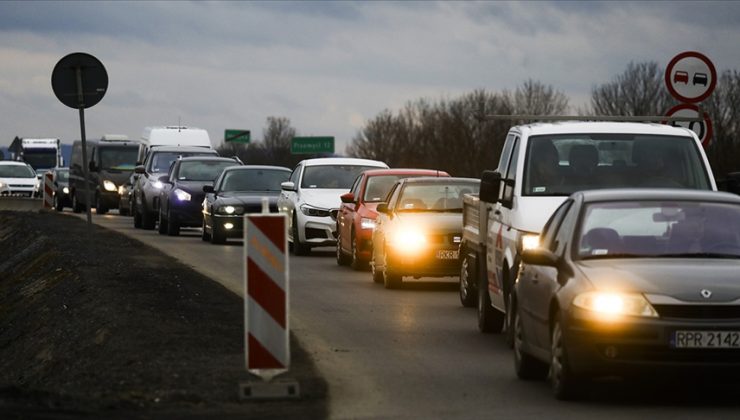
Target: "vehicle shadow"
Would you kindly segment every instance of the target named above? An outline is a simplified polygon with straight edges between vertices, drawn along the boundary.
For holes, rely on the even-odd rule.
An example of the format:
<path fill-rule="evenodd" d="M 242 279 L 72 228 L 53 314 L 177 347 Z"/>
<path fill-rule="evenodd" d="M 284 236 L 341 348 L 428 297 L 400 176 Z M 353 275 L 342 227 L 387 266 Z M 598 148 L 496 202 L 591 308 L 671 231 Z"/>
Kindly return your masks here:
<path fill-rule="evenodd" d="M 442 292 L 458 291 L 458 283 L 444 280 L 429 280 L 408 278 L 404 278 L 403 283 L 395 290 L 406 291 L 419 291 Z"/>

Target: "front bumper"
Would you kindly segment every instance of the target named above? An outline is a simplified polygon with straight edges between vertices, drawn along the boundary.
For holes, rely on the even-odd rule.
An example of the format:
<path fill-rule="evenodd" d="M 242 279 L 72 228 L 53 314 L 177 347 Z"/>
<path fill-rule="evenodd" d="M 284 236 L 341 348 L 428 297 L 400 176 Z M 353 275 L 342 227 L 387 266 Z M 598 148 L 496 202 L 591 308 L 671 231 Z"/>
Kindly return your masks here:
<path fill-rule="evenodd" d="M 243 238 L 243 215 L 220 215 L 216 214 L 211 217 L 212 223 L 211 230 L 217 230 L 223 234 L 227 238 Z M 231 224 L 231 228 L 227 227 Z"/>
<path fill-rule="evenodd" d="M 372 229 L 355 229 L 355 246 L 358 258 L 363 261 L 368 261 L 371 259 L 373 247 L 372 237 L 373 231 Z"/>
<path fill-rule="evenodd" d="M 120 195 L 116 192 L 104 191 L 104 190 L 100 192 L 100 199 L 103 205 L 108 208 L 118 208 L 120 200 Z"/>
<path fill-rule="evenodd" d="M 177 221 L 180 226 L 187 227 L 201 227 L 203 218 L 201 203 L 193 200 L 187 201 L 180 201 L 175 197 L 171 197 L 169 203 L 169 210 L 172 215 L 177 218 Z"/>
<path fill-rule="evenodd" d="M 622 375 L 641 374 L 657 371 L 676 373 L 683 371 L 725 371 L 729 369 L 740 371 L 740 349 L 712 349 L 676 348 L 672 344 L 675 332 L 681 330 L 694 331 L 699 330 L 740 331 L 740 319 L 675 319 L 630 317 L 621 321 L 612 322 L 595 319 L 592 313 L 573 307 L 564 325 L 567 350 L 574 374 L 586 376 Z"/>
<path fill-rule="evenodd" d="M 299 239 L 301 243 L 313 246 L 332 246 L 336 244 L 336 218 L 331 216 L 321 217 L 303 215 L 298 209 L 299 215 L 297 216 L 298 224 Z"/>
<path fill-rule="evenodd" d="M 459 275 L 461 263 L 458 257 L 458 247 L 447 246 L 431 247 L 427 247 L 417 252 L 409 252 L 396 249 L 391 245 L 386 249 L 389 268 L 392 272 L 403 276 L 426 277 L 440 277 L 455 276 Z"/>

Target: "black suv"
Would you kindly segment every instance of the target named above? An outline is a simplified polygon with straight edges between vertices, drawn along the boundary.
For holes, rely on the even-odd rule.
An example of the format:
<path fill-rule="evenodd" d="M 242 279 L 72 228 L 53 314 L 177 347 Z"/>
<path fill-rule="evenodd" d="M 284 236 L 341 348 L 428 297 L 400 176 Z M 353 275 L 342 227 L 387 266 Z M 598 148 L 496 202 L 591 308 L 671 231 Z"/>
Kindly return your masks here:
<path fill-rule="evenodd" d="M 202 205 L 205 197 L 204 186 L 213 186 L 213 182 L 218 178 L 225 168 L 242 164 L 236 158 L 210 157 L 200 156 L 202 157 L 187 157 L 176 160 L 170 169 L 168 175 L 159 178 L 163 185 L 159 198 L 159 233 L 174 236 L 178 235 L 181 227 L 200 227 L 202 223 Z"/>

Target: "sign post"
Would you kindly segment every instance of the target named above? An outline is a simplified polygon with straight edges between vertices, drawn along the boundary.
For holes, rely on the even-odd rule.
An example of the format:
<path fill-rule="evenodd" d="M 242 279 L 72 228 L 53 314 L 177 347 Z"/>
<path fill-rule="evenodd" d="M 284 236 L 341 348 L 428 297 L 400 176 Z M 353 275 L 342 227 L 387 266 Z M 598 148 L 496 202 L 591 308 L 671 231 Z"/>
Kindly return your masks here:
<path fill-rule="evenodd" d="M 296 137 L 292 138 L 291 147 L 291 154 L 305 154 L 328 153 L 334 153 L 335 147 L 334 148 L 335 141 L 333 136 L 313 136 L 309 137 Z"/>

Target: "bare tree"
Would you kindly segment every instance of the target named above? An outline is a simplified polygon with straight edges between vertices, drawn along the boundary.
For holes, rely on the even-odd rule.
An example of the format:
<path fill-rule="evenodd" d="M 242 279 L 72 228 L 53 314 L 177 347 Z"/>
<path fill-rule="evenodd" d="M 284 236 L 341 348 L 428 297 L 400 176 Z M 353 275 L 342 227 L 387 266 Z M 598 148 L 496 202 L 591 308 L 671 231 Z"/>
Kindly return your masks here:
<path fill-rule="evenodd" d="M 651 115 L 663 115 L 669 108 L 673 101 L 664 84 L 664 70 L 655 62 L 648 62 L 638 63 L 630 62 L 626 70 L 612 81 L 592 88 L 591 95 L 591 109 L 587 111 L 594 115 L 611 115 L 628 116 Z"/>

